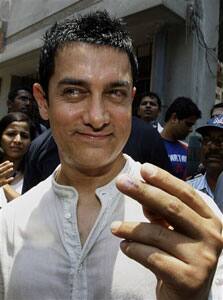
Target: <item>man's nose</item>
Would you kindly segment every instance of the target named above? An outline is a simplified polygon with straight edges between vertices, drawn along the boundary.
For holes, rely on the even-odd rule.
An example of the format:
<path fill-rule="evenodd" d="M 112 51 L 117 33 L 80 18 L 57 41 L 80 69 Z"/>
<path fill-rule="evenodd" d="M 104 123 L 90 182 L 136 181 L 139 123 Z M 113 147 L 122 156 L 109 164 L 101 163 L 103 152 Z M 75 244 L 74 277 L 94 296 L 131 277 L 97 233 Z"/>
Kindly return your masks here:
<path fill-rule="evenodd" d="M 13 141 L 16 143 L 21 143 L 21 136 L 22 135 L 18 134 L 14 137 Z"/>
<path fill-rule="evenodd" d="M 106 107 L 106 103 L 104 102 L 102 97 L 99 95 L 95 95 L 90 98 L 88 102 L 86 111 L 84 117 L 85 124 L 89 124 L 90 125 L 95 129 L 100 129 L 104 127 L 105 125 L 109 123 L 109 118 L 110 120 L 109 114 Z"/>
<path fill-rule="evenodd" d="M 27 98 L 25 102 L 26 107 L 27 106 L 31 106 L 32 104 L 32 100 L 28 98 Z"/>

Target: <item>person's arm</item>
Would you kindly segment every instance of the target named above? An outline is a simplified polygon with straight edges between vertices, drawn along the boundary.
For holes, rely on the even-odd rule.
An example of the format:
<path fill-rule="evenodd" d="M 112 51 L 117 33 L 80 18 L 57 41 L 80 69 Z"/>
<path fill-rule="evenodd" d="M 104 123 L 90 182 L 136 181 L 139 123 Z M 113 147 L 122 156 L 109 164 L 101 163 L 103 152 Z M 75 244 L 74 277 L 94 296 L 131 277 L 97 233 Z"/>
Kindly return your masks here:
<path fill-rule="evenodd" d="M 112 231 L 115 235 L 125 239 L 121 243 L 121 249 L 128 256 L 151 270 L 156 275 L 158 280 L 157 291 L 157 299 L 160 300 L 204 300 L 208 299 L 209 294 L 218 259 L 223 247 L 222 227 L 222 223 L 197 192 L 190 186 L 186 183 L 176 178 L 165 171 L 149 164 L 143 164 L 141 174 L 144 180 L 133 179 L 126 175 L 119 176 L 117 180 L 117 186 L 120 191 L 135 199 L 142 204 L 145 215 L 150 218 L 151 223 L 115 222 L 112 226 Z"/>
<path fill-rule="evenodd" d="M 20 196 L 20 193 L 16 192 L 10 185 L 7 184 L 3 186 L 3 188 L 5 195 L 7 199 L 7 202 L 9 202 Z"/>

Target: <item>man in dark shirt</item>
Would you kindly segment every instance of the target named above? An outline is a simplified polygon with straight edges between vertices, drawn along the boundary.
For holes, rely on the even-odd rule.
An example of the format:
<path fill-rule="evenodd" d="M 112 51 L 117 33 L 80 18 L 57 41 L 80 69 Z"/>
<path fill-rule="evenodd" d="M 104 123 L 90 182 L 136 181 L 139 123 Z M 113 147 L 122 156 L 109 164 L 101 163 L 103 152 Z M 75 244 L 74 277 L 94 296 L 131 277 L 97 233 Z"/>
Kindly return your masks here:
<path fill-rule="evenodd" d="M 162 140 L 158 132 L 151 125 L 136 117 L 133 117 L 132 122 L 132 129 L 131 134 L 125 147 L 123 152 L 131 156 L 133 159 L 142 163 L 149 162 L 154 164 L 170 172 L 171 172 L 171 166 Z M 56 145 L 52 136 L 50 128 L 47 131 L 34 140 L 30 147 L 27 157 L 24 178 L 22 193 L 24 193 L 37 184 L 48 177 L 54 170 L 60 162 Z"/>

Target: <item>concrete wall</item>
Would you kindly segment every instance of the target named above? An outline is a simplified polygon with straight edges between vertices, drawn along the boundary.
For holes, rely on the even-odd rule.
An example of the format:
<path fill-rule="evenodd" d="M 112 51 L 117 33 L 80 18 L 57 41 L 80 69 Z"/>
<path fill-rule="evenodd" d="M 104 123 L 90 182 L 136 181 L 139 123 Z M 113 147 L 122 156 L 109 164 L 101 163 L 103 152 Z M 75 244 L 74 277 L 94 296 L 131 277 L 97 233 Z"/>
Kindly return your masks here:
<path fill-rule="evenodd" d="M 177 26 L 169 26 L 163 33 L 166 42 L 165 55 L 165 59 L 163 63 L 162 56 L 158 57 L 154 56 L 155 62 L 153 66 L 153 75 L 152 89 L 159 93 L 162 97 L 164 104 L 163 115 L 168 105 L 177 97 L 182 96 L 191 97 L 198 105 L 202 112 L 202 120 L 197 122 L 197 126 L 204 123 L 209 117 L 209 112 L 215 101 L 216 74 L 217 62 L 218 29 L 219 19 L 219 0 L 205 0 L 201 1 L 195 1 L 196 5 L 194 6 L 195 12 L 198 16 L 197 20 L 200 27 L 200 37 L 198 38 L 195 28 L 192 28 L 192 31 L 186 30 L 186 24 L 184 23 Z M 157 41 L 155 49 L 156 53 L 163 52 L 163 42 Z M 201 34 L 205 40 L 208 47 L 215 48 L 215 51 L 207 51 L 204 46 L 200 44 L 202 39 Z M 158 80 L 160 77 L 163 81 L 163 85 L 157 84 L 154 79 Z M 160 71 L 160 61 L 163 65 Z"/>
<path fill-rule="evenodd" d="M 217 53 L 218 35 L 219 13 L 219 0 L 205 0 L 201 1 L 197 1 L 196 7 L 198 16 L 197 20 L 200 27 L 200 33 L 198 39 L 198 31 L 193 28 L 192 32 L 188 32 L 186 37 L 186 28 L 184 27 L 170 32 L 168 47 L 168 67 L 166 71 L 166 89 L 167 101 L 170 101 L 181 94 L 192 98 L 198 105 L 202 112 L 202 120 L 198 121 L 197 124 L 204 123 L 209 117 L 209 113 L 211 108 L 215 102 L 216 74 L 217 66 Z M 210 48 L 215 48 L 215 51 L 207 51 L 203 42 L 202 41 L 202 36 L 206 43 L 206 46 Z"/>

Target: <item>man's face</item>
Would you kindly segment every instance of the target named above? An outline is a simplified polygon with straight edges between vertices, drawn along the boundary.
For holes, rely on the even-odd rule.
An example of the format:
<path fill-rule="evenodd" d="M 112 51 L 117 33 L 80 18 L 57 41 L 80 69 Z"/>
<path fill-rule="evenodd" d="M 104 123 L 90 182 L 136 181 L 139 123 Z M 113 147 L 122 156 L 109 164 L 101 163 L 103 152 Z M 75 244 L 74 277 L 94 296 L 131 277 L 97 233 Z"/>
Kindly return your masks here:
<path fill-rule="evenodd" d="M 100 170 L 114 162 L 121 154 L 121 152 L 129 136 L 131 128 L 131 109 L 134 92 L 132 81 L 132 77 L 131 68 L 127 54 L 106 46 L 97 46 L 81 43 L 73 43 L 60 50 L 55 58 L 55 70 L 49 82 L 49 104 L 47 111 L 54 137 L 58 146 L 62 167 L 76 168 L 80 170 Z"/>
<path fill-rule="evenodd" d="M 223 114 L 223 107 L 217 107 L 219 108 L 215 108 L 213 111 L 211 116 L 212 118 L 219 115 Z"/>
<path fill-rule="evenodd" d="M 8 111 L 11 112 L 22 112 L 28 114 L 26 115 L 30 115 L 32 113 L 33 103 L 34 100 L 32 94 L 25 90 L 18 90 L 17 95 L 13 101 L 8 101 Z"/>
<path fill-rule="evenodd" d="M 223 129 L 217 128 L 208 128 L 204 134 L 203 133 L 202 145 L 201 154 L 202 158 L 202 162 L 207 170 L 211 170 L 217 173 L 218 175 L 223 169 Z"/>
<path fill-rule="evenodd" d="M 144 97 L 143 97 L 140 103 L 138 110 L 138 116 L 146 121 L 151 121 L 156 120 L 158 116 L 160 111 L 159 108 L 157 101 L 157 100 L 154 96 L 153 98 L 148 96 Z"/>
<path fill-rule="evenodd" d="M 191 133 L 196 122 L 197 121 L 197 117 L 196 116 L 192 116 L 181 120 L 177 119 L 176 120 L 174 128 L 175 138 L 179 140 L 183 140 Z"/>

